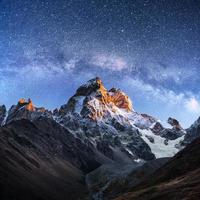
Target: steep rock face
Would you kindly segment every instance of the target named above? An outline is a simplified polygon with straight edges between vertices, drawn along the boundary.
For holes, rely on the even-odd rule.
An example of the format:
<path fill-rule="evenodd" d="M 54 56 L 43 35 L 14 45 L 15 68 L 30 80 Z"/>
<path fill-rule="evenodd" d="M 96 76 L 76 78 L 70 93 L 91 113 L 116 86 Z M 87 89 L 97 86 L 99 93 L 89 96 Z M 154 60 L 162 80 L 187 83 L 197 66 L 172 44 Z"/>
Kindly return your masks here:
<path fill-rule="evenodd" d="M 164 129 L 164 128 L 160 122 L 156 122 L 151 128 L 152 132 L 157 135 L 159 135 Z"/>
<path fill-rule="evenodd" d="M 26 100 L 22 98 L 22 99 L 19 100 L 17 105 L 19 108 L 24 106 L 27 110 L 31 111 L 35 111 L 36 108 L 35 108 L 31 99 L 27 99 L 29 100 L 27 102 Z"/>
<path fill-rule="evenodd" d="M 132 107 L 132 103 L 128 96 L 123 92 L 119 89 L 111 88 L 113 89 L 108 90 L 105 88 L 101 80 L 97 76 L 97 78 L 91 80 L 86 83 L 78 88 L 74 96 L 69 99 L 68 103 L 60 107 L 59 112 L 53 111 L 61 116 L 65 116 L 67 114 L 71 114 L 80 116 L 82 118 L 89 119 L 96 122 L 103 121 L 110 121 L 114 120 L 124 124 L 137 126 L 141 128 L 148 128 L 157 121 L 155 118 L 146 114 L 140 114 L 134 111 Z"/>
<path fill-rule="evenodd" d="M 181 136 L 185 135 L 185 131 L 181 126 L 178 120 L 177 120 L 173 118 L 169 117 L 167 121 L 172 127 L 173 128 L 164 128 L 160 122 L 156 122 L 151 128 L 152 132 L 157 135 L 159 135 L 164 138 L 166 138 L 166 142 L 167 144 L 168 140 L 176 140 L 178 138 L 183 137 Z"/>
<path fill-rule="evenodd" d="M 200 116 L 187 130 L 186 128 L 186 133 L 184 139 L 181 144 L 185 146 L 187 145 L 197 138 L 200 137 Z"/>
<path fill-rule="evenodd" d="M 178 131 L 183 129 L 180 124 L 179 121 L 173 118 L 169 117 L 168 119 L 168 123 L 172 126 L 174 130 L 178 130 Z"/>
<path fill-rule="evenodd" d="M 7 119 L 6 117 L 5 123 L 9 123 L 16 120 L 24 119 L 28 119 L 32 121 L 33 120 L 38 118 L 42 116 L 44 116 L 48 118 L 52 118 L 52 113 L 44 108 L 38 108 L 34 106 L 32 100 L 30 99 L 29 98 L 27 102 L 25 99 L 20 99 L 17 104 L 18 105 L 14 105 L 9 109 Z"/>
<path fill-rule="evenodd" d="M 169 129 L 165 129 L 160 133 L 161 137 L 167 138 L 165 139 L 170 140 L 175 140 L 185 135 L 185 131 L 183 130 L 179 130 Z"/>
<path fill-rule="evenodd" d="M 0 107 L 0 126 L 2 124 L 6 116 L 6 107 L 7 106 L 3 105 L 1 106 Z"/>

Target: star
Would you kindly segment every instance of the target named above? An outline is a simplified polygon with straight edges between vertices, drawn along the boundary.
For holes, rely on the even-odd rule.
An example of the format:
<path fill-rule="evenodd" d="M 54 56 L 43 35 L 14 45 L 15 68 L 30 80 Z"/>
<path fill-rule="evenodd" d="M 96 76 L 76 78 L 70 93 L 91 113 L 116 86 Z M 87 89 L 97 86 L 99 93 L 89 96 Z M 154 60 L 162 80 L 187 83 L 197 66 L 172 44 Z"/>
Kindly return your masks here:
<path fill-rule="evenodd" d="M 199 99 L 200 68 L 200 41 L 199 32 L 200 22 L 199 18 L 200 6 L 199 1 L 176 0 L 172 1 L 134 1 L 104 0 L 100 1 L 88 0 L 44 0 L 38 1 L 18 0 L 18 3 L 1 0 L 0 6 L 0 94 L 4 99 L 2 103 L 13 104 L 22 96 L 40 98 L 40 102 L 47 101 L 46 96 L 50 95 L 49 102 L 50 107 L 61 105 L 60 101 L 64 102 L 73 92 L 79 84 L 97 75 L 106 80 L 107 84 L 113 85 L 114 82 L 120 87 L 120 82 L 125 82 L 124 87 L 127 92 L 131 87 L 127 80 L 139 80 L 140 86 L 143 81 L 146 87 L 140 87 L 143 91 L 147 88 L 154 88 L 154 91 L 170 91 L 178 96 L 182 94 L 186 96 L 190 94 Z M 147 109 L 148 102 L 144 97 L 142 101 L 138 100 L 141 92 L 135 96 L 136 85 L 128 94 L 139 102 L 138 107 Z M 156 108 L 149 111 L 157 116 Z M 161 104 L 161 100 L 157 97 L 156 104 Z M 151 93 L 150 99 L 156 99 L 154 95 Z M 162 115 L 167 118 L 167 110 Z M 9 95 L 13 93 L 13 99 Z"/>

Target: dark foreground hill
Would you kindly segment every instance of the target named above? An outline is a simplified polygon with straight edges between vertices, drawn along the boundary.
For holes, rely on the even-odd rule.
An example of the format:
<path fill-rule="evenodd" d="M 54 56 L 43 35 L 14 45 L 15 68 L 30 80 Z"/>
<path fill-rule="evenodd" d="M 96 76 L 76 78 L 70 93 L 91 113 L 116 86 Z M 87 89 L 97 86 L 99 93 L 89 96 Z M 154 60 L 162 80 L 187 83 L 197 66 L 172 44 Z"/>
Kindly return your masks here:
<path fill-rule="evenodd" d="M 68 200 L 88 199 L 90 195 L 87 187 L 85 181 L 86 174 L 90 173 L 90 180 L 94 180 L 94 177 L 98 177 L 91 188 L 93 193 L 96 186 L 105 188 L 102 183 L 107 185 L 105 198 L 99 200 L 109 199 L 117 197 L 116 200 L 134 199 L 141 200 L 151 200 L 186 199 L 184 200 L 200 199 L 200 138 L 198 138 L 177 154 L 164 165 L 158 160 L 148 162 L 144 165 L 139 166 L 128 163 L 133 166 L 127 171 L 127 177 L 124 172 L 126 165 L 122 168 L 116 169 L 117 165 L 109 160 L 97 151 L 91 143 L 85 143 L 52 119 L 41 117 L 33 122 L 25 119 L 14 121 L 0 128 L 0 199 L 5 200 L 59 200 L 70 199 Z M 102 172 L 105 178 L 112 176 L 112 183 L 99 178 L 103 177 Z M 106 166 L 114 166 L 111 168 L 104 168 L 99 166 L 105 166 L 104 163 L 111 163 Z M 114 175 L 119 174 L 117 178 Z"/>
<path fill-rule="evenodd" d="M 3 200 L 13 199 L 18 200 L 36 199 L 40 200 L 75 199 L 83 199 L 85 195 L 86 191 L 84 180 L 84 173 L 98 167 L 99 163 L 93 158 L 94 152 L 89 146 L 83 146 L 82 142 L 67 131 L 55 122 L 49 119 L 42 118 L 35 121 L 34 123 L 26 120 L 15 121 L 5 126 L 0 129 L 0 199 Z"/>
<path fill-rule="evenodd" d="M 123 194 L 119 196 L 116 200 L 166 200 L 200 200 L 200 137 L 190 144 L 183 150 L 173 157 L 169 162 L 159 169 L 152 175 L 136 187 L 129 189 Z"/>

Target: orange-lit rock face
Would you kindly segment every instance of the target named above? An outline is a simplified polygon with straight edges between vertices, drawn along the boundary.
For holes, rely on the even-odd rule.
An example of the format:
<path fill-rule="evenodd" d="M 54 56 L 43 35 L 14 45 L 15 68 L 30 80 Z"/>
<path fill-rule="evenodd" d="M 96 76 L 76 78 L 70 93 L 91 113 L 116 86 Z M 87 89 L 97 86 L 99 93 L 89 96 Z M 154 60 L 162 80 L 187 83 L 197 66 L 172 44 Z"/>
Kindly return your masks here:
<path fill-rule="evenodd" d="M 128 96 L 123 93 L 123 92 L 118 89 L 113 88 L 108 92 L 106 88 L 103 85 L 102 81 L 99 79 L 97 79 L 97 83 L 99 84 L 99 90 L 98 88 L 99 97 L 97 97 L 98 99 L 102 101 L 103 104 L 107 104 L 112 103 L 119 108 L 122 108 L 128 111 L 131 111 L 132 109 L 132 104 Z"/>
<path fill-rule="evenodd" d="M 95 78 L 90 80 L 85 84 L 81 85 L 77 90 L 75 95 L 69 99 L 68 103 L 64 106 L 58 111 L 60 114 L 64 115 L 69 112 L 74 112 L 79 114 L 83 116 L 84 117 L 88 117 L 91 119 L 95 120 L 103 118 L 106 118 L 113 115 L 114 114 L 119 115 L 123 113 L 121 112 L 131 112 L 132 110 L 132 104 L 128 96 L 121 91 L 121 90 L 113 88 L 112 89 L 108 91 L 104 86 L 101 80 L 97 77 Z"/>
<path fill-rule="evenodd" d="M 25 98 L 24 100 L 23 98 L 19 100 L 18 103 L 19 104 L 21 105 L 26 104 Z"/>
<path fill-rule="evenodd" d="M 35 108 L 33 104 L 31 99 L 27 99 L 29 100 L 27 102 L 26 100 L 22 98 L 22 100 L 21 98 L 18 102 L 18 106 L 21 106 L 19 107 L 24 106 L 25 106 L 26 109 L 30 111 L 35 111 Z"/>
<path fill-rule="evenodd" d="M 95 98 L 98 99 L 98 103 L 93 100 L 89 101 L 87 106 L 90 110 L 89 118 L 95 120 L 99 118 L 101 118 L 107 115 L 108 111 L 108 107 L 109 109 L 109 110 L 115 113 L 116 111 L 116 107 L 126 110 L 128 112 L 130 112 L 132 109 L 132 103 L 127 95 L 126 95 L 121 91 L 117 89 L 113 88 L 109 91 L 105 88 L 101 80 L 97 78 L 96 81 L 97 85 L 98 83 L 98 88 L 96 91 Z"/>
<path fill-rule="evenodd" d="M 29 99 L 27 106 L 26 104 L 26 109 L 30 111 L 35 111 L 35 108 L 31 100 Z"/>
<path fill-rule="evenodd" d="M 111 89 L 109 93 L 109 95 L 112 103 L 113 102 L 118 108 L 122 108 L 128 110 L 126 111 L 131 111 L 132 109 L 132 103 L 129 98 L 129 97 L 119 90 Z"/>

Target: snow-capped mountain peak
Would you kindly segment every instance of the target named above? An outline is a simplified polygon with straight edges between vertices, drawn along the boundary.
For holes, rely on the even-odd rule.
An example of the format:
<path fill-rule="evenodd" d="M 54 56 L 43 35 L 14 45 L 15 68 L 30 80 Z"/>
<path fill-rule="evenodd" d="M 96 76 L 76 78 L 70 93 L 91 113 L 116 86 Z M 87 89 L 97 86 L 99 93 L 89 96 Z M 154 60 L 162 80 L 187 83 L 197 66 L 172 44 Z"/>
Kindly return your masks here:
<path fill-rule="evenodd" d="M 131 100 L 124 92 L 119 89 L 113 88 L 109 90 L 105 88 L 100 78 L 97 77 L 90 80 L 79 87 L 74 95 L 70 98 L 68 102 L 59 109 L 55 111 L 55 120 L 63 126 L 69 129 L 72 129 L 75 135 L 89 141 L 96 146 L 97 150 L 102 151 L 107 154 L 109 151 L 109 157 L 116 160 L 113 157 L 123 154 L 126 157 L 137 160 L 138 158 L 146 160 L 155 158 L 156 157 L 170 156 L 178 151 L 175 145 L 180 141 L 176 140 L 176 139 L 182 136 L 182 132 L 176 135 L 176 130 L 166 129 L 159 120 L 154 117 L 147 114 L 140 114 L 133 109 Z M 178 121 L 173 120 L 174 123 Z M 174 140 L 173 143 L 169 141 Z"/>
<path fill-rule="evenodd" d="M 120 115 L 121 113 L 125 113 L 132 112 L 133 110 L 131 101 L 127 95 L 119 89 L 113 88 L 109 90 L 107 90 L 104 86 L 102 81 L 97 77 L 95 78 L 90 80 L 85 84 L 81 85 L 77 90 L 74 96 L 69 100 L 67 104 L 61 107 L 60 112 L 60 113 L 65 114 L 70 112 L 80 114 L 81 116 L 89 118 L 93 120 L 99 120 L 107 118 L 110 115 L 114 115 L 116 112 L 116 115 Z"/>
<path fill-rule="evenodd" d="M 122 162 L 132 162 L 139 159 L 144 160 L 151 160 L 156 157 L 171 156 L 179 150 L 176 146 L 179 142 L 184 133 L 178 121 L 172 118 L 168 120 L 173 128 L 171 129 L 166 129 L 159 120 L 154 117 L 147 114 L 140 114 L 133 109 L 131 100 L 124 92 L 119 89 L 113 88 L 109 90 L 105 88 L 100 78 L 97 77 L 90 80 L 86 83 L 80 86 L 66 104 L 62 105 L 60 109 L 56 109 L 53 113 L 43 108 L 36 107 L 31 100 L 20 99 L 18 103 L 10 108 L 6 116 L 3 107 L 2 110 L 4 124 L 17 120 L 26 119 L 33 121 L 41 117 L 50 118 L 71 132 L 75 137 L 80 139 L 88 145 L 93 147 L 97 152 L 107 159 Z"/>

